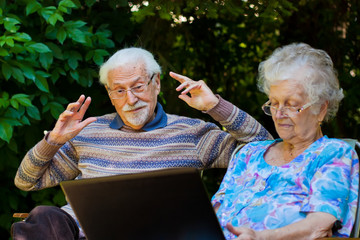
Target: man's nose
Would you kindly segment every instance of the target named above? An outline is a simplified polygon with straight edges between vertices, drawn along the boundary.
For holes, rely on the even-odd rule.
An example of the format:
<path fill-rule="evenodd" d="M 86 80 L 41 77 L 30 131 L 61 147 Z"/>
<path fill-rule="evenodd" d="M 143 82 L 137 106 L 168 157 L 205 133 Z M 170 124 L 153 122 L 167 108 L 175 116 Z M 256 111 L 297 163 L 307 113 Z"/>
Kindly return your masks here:
<path fill-rule="evenodd" d="M 126 98 L 127 102 L 129 105 L 133 105 L 136 104 L 137 100 L 138 102 L 138 97 L 130 90 L 126 92 Z"/>

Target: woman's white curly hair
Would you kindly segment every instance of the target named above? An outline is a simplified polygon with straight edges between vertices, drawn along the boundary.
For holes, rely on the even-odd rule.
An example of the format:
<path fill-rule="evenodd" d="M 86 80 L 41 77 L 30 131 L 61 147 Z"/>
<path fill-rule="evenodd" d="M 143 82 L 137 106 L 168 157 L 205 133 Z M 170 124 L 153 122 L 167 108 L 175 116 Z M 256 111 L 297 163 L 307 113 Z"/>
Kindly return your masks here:
<path fill-rule="evenodd" d="M 312 109 L 314 114 L 318 114 L 323 103 L 328 102 L 328 109 L 324 121 L 327 121 L 336 115 L 340 102 L 344 97 L 342 89 L 340 89 L 337 73 L 333 66 L 333 63 L 329 55 L 324 51 L 319 49 L 315 49 L 304 43 L 294 43 L 276 49 L 268 59 L 260 63 L 259 67 L 258 88 L 267 95 L 269 95 L 270 86 L 277 84 L 281 81 L 286 80 L 295 80 L 287 77 L 299 70 L 305 71 L 302 73 L 305 77 L 296 83 L 302 85 L 309 100 L 313 104 Z"/>

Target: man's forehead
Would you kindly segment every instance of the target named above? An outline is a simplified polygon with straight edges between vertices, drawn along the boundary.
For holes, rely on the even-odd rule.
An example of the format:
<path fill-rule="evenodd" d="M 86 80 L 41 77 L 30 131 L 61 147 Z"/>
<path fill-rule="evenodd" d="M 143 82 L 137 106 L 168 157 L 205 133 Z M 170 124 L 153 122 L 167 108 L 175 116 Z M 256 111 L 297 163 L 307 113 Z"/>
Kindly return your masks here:
<path fill-rule="evenodd" d="M 147 73 L 145 68 L 143 64 L 128 64 L 130 65 L 116 67 L 116 68 L 109 70 L 108 75 L 108 79 L 111 80 L 120 80 L 122 79 L 126 81 L 129 80 L 135 80 L 139 78 L 139 77 L 146 76 Z"/>

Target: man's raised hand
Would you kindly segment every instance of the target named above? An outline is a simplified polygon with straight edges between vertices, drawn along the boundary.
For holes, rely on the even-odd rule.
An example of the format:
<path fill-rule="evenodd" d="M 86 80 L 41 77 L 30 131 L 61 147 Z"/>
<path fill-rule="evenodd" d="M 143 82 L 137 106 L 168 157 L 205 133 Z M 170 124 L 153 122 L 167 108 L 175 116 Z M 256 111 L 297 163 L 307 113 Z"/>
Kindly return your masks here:
<path fill-rule="evenodd" d="M 66 109 L 59 117 L 55 125 L 54 129 L 50 132 L 48 136 L 47 141 L 52 144 L 60 145 L 64 144 L 69 140 L 73 138 L 85 127 L 91 123 L 97 120 L 95 117 L 90 117 L 84 120 L 82 120 L 91 102 L 90 96 L 85 99 L 85 95 L 81 95 L 77 101 L 69 104 Z"/>
<path fill-rule="evenodd" d="M 212 91 L 206 84 L 203 80 L 195 81 L 185 76 L 172 72 L 170 72 L 170 76 L 175 79 L 181 83 L 176 89 L 178 91 L 182 91 L 179 98 L 186 102 L 190 106 L 201 111 L 206 111 L 211 109 L 218 104 L 219 100 Z M 190 96 L 188 94 L 189 92 Z"/>

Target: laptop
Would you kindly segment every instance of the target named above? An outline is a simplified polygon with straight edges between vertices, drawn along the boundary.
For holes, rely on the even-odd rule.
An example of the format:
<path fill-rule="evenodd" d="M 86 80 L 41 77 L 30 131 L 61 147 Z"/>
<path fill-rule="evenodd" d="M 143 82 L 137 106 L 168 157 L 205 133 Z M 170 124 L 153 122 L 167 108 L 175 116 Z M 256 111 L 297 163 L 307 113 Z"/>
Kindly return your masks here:
<path fill-rule="evenodd" d="M 66 197 L 73 209 L 88 240 L 119 239 L 125 240 L 129 239 L 134 240 L 142 239 L 159 240 L 225 240 L 224 236 L 203 184 L 198 170 L 194 168 L 170 168 L 172 169 L 159 170 L 141 173 L 120 175 L 87 179 L 65 181 L 60 184 Z"/>

